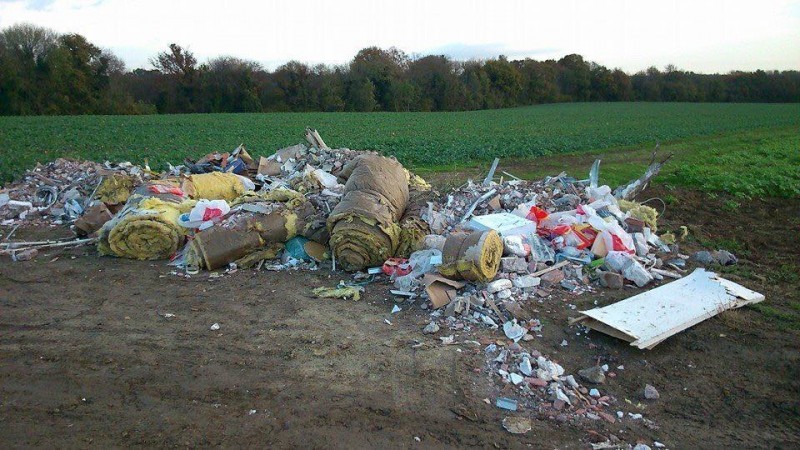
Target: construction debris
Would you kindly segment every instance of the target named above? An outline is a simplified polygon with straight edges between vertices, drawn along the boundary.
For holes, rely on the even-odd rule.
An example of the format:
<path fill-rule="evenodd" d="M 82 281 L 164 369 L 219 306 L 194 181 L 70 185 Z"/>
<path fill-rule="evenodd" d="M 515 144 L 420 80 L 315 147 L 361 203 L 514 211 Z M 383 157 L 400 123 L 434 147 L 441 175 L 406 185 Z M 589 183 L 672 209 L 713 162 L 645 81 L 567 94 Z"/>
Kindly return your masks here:
<path fill-rule="evenodd" d="M 698 268 L 688 276 L 608 306 L 581 312 L 581 316 L 574 321 L 601 332 L 622 339 L 641 349 L 651 349 L 667 338 L 723 311 L 763 301 L 765 296 L 732 282 L 721 278 L 714 273 Z"/>
<path fill-rule="evenodd" d="M 653 161 L 643 176 L 614 191 L 599 182 L 599 160 L 593 164 L 587 181 L 562 174 L 528 182 L 506 173 L 496 182 L 497 158 L 481 183 L 468 182 L 442 195 L 394 159 L 371 152 L 329 148 L 316 130 L 308 128 L 304 136 L 309 145 L 296 144 L 254 161 L 242 144 L 230 152 L 212 153 L 157 174 L 144 165 L 78 162 L 62 159 L 38 166 L 0 192 L 0 224 L 14 227 L 0 244 L 0 253 L 18 261 L 33 260 L 42 249 L 96 244 L 101 254 L 135 259 L 166 260 L 189 276 L 202 269 L 290 270 L 327 268 L 354 272 L 351 280 L 342 280 L 334 287 L 317 287 L 311 291 L 315 297 L 358 300 L 367 285 L 384 276 L 397 303 L 391 313 L 410 310 L 415 305 L 429 314 L 422 332 L 430 336 L 435 345 L 481 345 L 464 339 L 460 333 L 478 327 L 493 331 L 499 339 L 485 346 L 486 366 L 482 368 L 511 398 L 496 396 L 495 406 L 511 411 L 530 411 L 562 421 L 576 419 L 614 423 L 626 414 L 609 409 L 616 399 L 603 392 L 607 377 L 614 377 L 605 364 L 584 369 L 551 359 L 529 346 L 543 335 L 537 306 L 553 296 L 562 299 L 566 308 L 577 309 L 568 299 L 606 289 L 639 289 L 671 278 L 676 280 L 609 306 L 584 311 L 572 322 L 624 340 L 639 348 L 651 348 L 665 339 L 724 310 L 764 300 L 763 296 L 699 268 L 687 276 L 687 263 L 734 265 L 737 257 L 723 250 L 682 255 L 679 244 L 689 231 L 685 228 L 658 235 L 660 211 L 635 199 L 668 160 Z M 56 225 L 71 224 L 79 240 L 16 242 L 9 239 L 19 225 Z M 530 417 L 507 417 L 502 425 L 511 433 L 525 433 L 531 429 Z M 657 398 L 657 391 L 648 385 L 645 398 Z M 576 380 L 597 385 L 589 390 Z M 574 342 L 563 339 L 560 348 Z"/>

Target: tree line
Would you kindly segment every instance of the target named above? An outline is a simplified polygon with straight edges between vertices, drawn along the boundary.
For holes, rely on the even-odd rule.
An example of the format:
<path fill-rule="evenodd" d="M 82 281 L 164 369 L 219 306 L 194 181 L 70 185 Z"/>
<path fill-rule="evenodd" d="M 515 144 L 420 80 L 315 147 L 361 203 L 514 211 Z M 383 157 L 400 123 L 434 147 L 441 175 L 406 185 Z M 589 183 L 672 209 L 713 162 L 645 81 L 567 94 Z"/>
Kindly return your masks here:
<path fill-rule="evenodd" d="M 190 50 L 175 44 L 151 58 L 152 68 L 127 71 L 123 62 L 109 50 L 98 47 L 79 34 L 62 34 L 30 24 L 17 24 L 0 31 L 0 115 L 85 114 L 123 114 L 306 111 L 456 111 L 500 108 L 545 103 L 603 101 L 733 102 L 800 102 L 800 71 L 736 71 L 725 74 L 697 74 L 668 66 L 662 70 L 652 67 L 632 75 L 587 60 L 574 53 L 557 60 L 511 60 L 503 56 L 486 60 L 456 61 L 445 55 L 410 56 L 398 49 L 364 48 L 347 65 L 308 65 L 294 60 L 268 72 L 259 63 L 230 56 L 215 57 L 201 64 Z"/>

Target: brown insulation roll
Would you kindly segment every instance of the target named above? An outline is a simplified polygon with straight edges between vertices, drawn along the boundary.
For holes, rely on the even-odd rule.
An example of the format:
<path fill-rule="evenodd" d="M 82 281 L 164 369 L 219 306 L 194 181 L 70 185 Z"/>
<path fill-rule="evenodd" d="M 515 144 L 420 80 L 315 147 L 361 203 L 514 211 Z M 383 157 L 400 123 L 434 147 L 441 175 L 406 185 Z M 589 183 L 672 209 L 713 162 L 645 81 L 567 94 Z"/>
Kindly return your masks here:
<path fill-rule="evenodd" d="M 189 254 L 186 261 L 197 262 L 201 267 L 212 270 L 222 267 L 251 253 L 263 246 L 264 242 L 256 231 L 244 231 L 228 229 L 220 227 L 213 227 L 196 234 L 190 245 Z"/>
<path fill-rule="evenodd" d="M 499 268 L 503 250 L 502 240 L 494 230 L 480 231 L 468 233 L 455 233 L 448 236 L 443 248 L 443 263 L 439 268 L 439 272 L 444 276 L 455 279 L 465 279 L 471 281 L 485 282 L 491 280 L 496 275 Z"/>
<path fill-rule="evenodd" d="M 372 154 L 358 156 L 344 169 L 342 175 L 346 180 L 344 196 L 331 213 L 328 219 L 328 228 L 331 232 L 330 243 L 333 253 L 338 265 L 346 270 L 360 270 L 366 267 L 382 263 L 389 257 L 393 256 L 400 242 L 400 228 L 398 223 L 406 208 L 409 197 L 408 185 L 404 169 L 396 160 Z"/>

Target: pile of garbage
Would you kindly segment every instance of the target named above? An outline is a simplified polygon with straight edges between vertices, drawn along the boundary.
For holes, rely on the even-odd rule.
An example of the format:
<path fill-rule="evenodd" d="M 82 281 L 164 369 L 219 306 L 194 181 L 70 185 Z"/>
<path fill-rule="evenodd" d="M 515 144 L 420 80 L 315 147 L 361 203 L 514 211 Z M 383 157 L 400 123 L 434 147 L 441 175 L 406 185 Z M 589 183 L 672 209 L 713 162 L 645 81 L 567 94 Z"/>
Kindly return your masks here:
<path fill-rule="evenodd" d="M 0 212 L 3 226 L 70 224 L 83 243 L 96 243 L 100 254 L 142 260 L 172 259 L 174 265 L 193 271 L 234 265 L 261 267 L 268 260 L 279 258 L 286 267 L 332 260 L 345 270 L 359 270 L 397 256 L 408 256 L 430 230 L 421 216 L 431 187 L 392 158 L 384 157 L 374 152 L 329 148 L 314 129 L 305 130 L 308 143 L 287 147 L 256 161 L 242 145 L 230 152 L 209 154 L 196 161 L 187 160 L 162 174 L 127 163 L 112 165 L 61 159 L 32 169 L 0 192 Z M 33 248 L 35 243 L 7 243 L 0 251 L 13 256 Z M 46 245 L 58 244 L 71 245 L 65 242 L 47 241 Z"/>
<path fill-rule="evenodd" d="M 495 178 L 497 159 L 482 183 L 470 181 L 442 196 L 393 158 L 373 152 L 329 148 L 314 129 L 306 129 L 306 143 L 284 148 L 267 157 L 253 158 L 242 145 L 229 152 L 209 154 L 196 161 L 187 160 L 163 173 L 130 164 L 79 162 L 63 159 L 36 167 L 0 191 L 0 224 L 13 227 L 0 246 L 0 253 L 21 261 L 34 258 L 38 249 L 93 244 L 102 255 L 143 260 L 166 260 L 189 276 L 203 270 L 250 268 L 276 270 L 324 267 L 353 273 L 352 280 L 312 290 L 317 297 L 358 298 L 367 285 L 383 275 L 393 286 L 391 293 L 429 312 L 431 320 L 422 333 L 436 335 L 444 328 L 457 331 L 478 327 L 500 330 L 509 341 L 489 344 L 485 349 L 487 373 L 501 386 L 513 386 L 521 400 L 497 397 L 496 406 L 510 410 L 524 407 L 546 416 L 614 422 L 623 416 L 609 412 L 615 399 L 584 383 L 599 384 L 608 368 L 594 367 L 567 376 L 564 367 L 537 351 L 522 347 L 541 330 L 541 321 L 531 315 L 526 303 L 544 300 L 558 291 L 576 295 L 601 289 L 642 288 L 663 279 L 682 279 L 680 284 L 667 284 L 609 307 L 585 311 L 573 322 L 631 342 L 641 348 L 651 348 L 670 336 L 726 309 L 763 300 L 764 296 L 699 269 L 689 275 L 686 262 L 736 264 L 736 256 L 722 250 L 683 255 L 678 244 L 687 232 L 659 234 L 659 210 L 634 200 L 667 161 L 653 161 L 641 177 L 614 190 L 598 183 L 600 160 L 596 161 L 586 179 L 570 178 L 566 173 L 527 182 L 504 172 L 505 177 Z M 9 239 L 19 225 L 54 225 L 70 224 L 79 239 L 16 243 Z M 661 311 L 684 311 L 658 320 L 666 329 L 658 329 L 641 304 L 658 304 Z M 683 306 L 676 292 L 694 292 Z M 454 335 L 437 336 L 445 345 L 454 343 Z M 522 430 L 526 424 L 512 421 L 507 429 Z"/>
<path fill-rule="evenodd" d="M 510 175 L 495 181 L 496 162 L 482 183 L 468 182 L 443 196 L 432 190 L 430 185 L 393 159 L 373 152 L 329 148 L 315 130 L 306 128 L 306 143 L 280 149 L 269 157 L 253 158 L 242 145 L 229 152 L 210 154 L 157 173 L 145 165 L 78 162 L 62 159 L 32 169 L 0 192 L 0 215 L 4 225 L 71 223 L 82 244 L 96 243 L 100 254 L 142 260 L 171 259 L 171 264 L 192 273 L 226 267 L 286 268 L 329 264 L 332 268 L 389 275 L 398 295 L 428 300 L 421 307 L 442 308 L 447 316 L 472 314 L 478 322 L 502 324 L 511 319 L 526 320 L 520 305 L 532 297 L 545 298 L 556 289 L 578 294 L 600 288 L 620 289 L 627 284 L 642 288 L 656 280 L 683 277 L 688 256 L 680 254 L 674 233 L 658 234 L 658 210 L 633 200 L 667 160 L 652 163 L 642 177 L 616 189 L 598 185 L 599 161 L 594 164 L 587 179 L 579 180 L 564 174 L 526 182 Z M 732 254 L 699 252 L 698 259 L 736 263 Z M 8 241 L 0 251 L 12 255 L 34 247 Z M 45 245 L 72 245 L 47 241 Z"/>

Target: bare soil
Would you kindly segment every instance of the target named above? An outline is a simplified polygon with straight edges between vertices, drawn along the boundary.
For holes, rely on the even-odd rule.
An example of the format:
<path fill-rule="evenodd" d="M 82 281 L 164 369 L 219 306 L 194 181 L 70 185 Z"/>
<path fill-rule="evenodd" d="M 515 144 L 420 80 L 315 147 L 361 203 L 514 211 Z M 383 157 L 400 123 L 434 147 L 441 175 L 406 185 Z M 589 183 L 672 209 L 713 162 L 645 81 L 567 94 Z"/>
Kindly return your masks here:
<path fill-rule="evenodd" d="M 483 401 L 514 392 L 500 389 L 485 369 L 482 346 L 441 344 L 437 336 L 455 334 L 458 341 L 501 339 L 501 333 L 487 329 L 422 335 L 429 314 L 413 304 L 401 303 L 402 313 L 388 314 L 395 302 L 381 282 L 369 285 L 362 301 L 317 299 L 310 294 L 313 287 L 334 285 L 345 275 L 324 270 L 276 272 L 242 270 L 216 278 L 204 273 L 187 278 L 171 274 L 164 262 L 138 262 L 97 256 L 92 248 L 44 252 L 33 262 L 0 261 L 0 439 L 4 447 L 207 447 L 403 448 L 408 447 L 587 448 L 589 442 L 612 434 L 628 443 L 661 441 L 671 448 L 795 448 L 800 446 L 800 319 L 797 270 L 800 263 L 800 199 L 751 200 L 735 211 L 725 206 L 728 199 L 690 191 L 668 191 L 659 187 L 647 196 L 674 197 L 663 217 L 662 230 L 690 227 L 685 253 L 715 242 L 736 246 L 741 263 L 724 276 L 766 294 L 768 309 L 746 308 L 711 319 L 673 337 L 648 352 L 599 333 L 579 334 L 566 321 L 578 309 L 607 304 L 638 292 L 631 289 L 573 296 L 564 292 L 527 307 L 544 323 L 543 336 L 529 345 L 556 360 L 571 374 L 600 360 L 617 373 L 600 389 L 616 398 L 615 410 L 641 413 L 658 427 L 627 419 L 613 424 L 585 419 L 563 423 L 555 418 L 535 416 L 532 432 L 515 436 L 502 429 L 502 419 L 511 414 Z M 69 233 L 60 229 L 18 230 L 15 239 Z M 645 401 L 642 394 L 646 382 L 659 388 L 660 400 Z"/>

